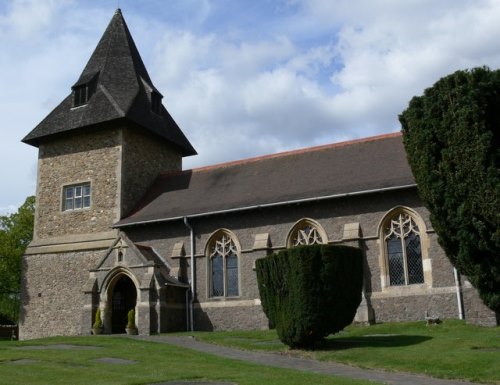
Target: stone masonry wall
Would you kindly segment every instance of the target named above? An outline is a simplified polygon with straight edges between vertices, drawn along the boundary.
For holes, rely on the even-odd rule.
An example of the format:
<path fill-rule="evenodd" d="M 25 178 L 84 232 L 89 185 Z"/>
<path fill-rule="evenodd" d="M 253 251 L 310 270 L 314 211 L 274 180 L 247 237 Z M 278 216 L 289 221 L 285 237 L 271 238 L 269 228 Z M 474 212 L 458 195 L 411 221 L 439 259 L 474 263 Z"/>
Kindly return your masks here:
<path fill-rule="evenodd" d="M 37 198 L 34 240 L 58 236 L 93 233 L 109 231 L 112 224 L 119 219 L 118 196 L 118 190 L 119 182 L 117 173 L 120 161 L 119 130 L 107 130 L 103 132 L 94 132 L 86 134 L 75 135 L 54 140 L 47 144 L 41 144 L 39 150 Z M 62 211 L 63 186 L 80 183 L 91 182 L 91 207 L 87 209 Z"/>
<path fill-rule="evenodd" d="M 463 299 L 465 318 L 468 323 L 491 327 L 492 326 L 496 326 L 500 324 L 500 313 L 497 314 L 488 308 L 479 297 L 476 290 L 469 283 L 465 283 L 462 291 L 463 295 Z"/>
<path fill-rule="evenodd" d="M 146 133 L 141 133 L 129 128 L 116 128 L 98 132 L 94 131 L 62 138 L 40 145 L 39 154 L 37 198 L 37 208 L 35 224 L 35 239 L 41 239 L 68 235 L 85 234 L 109 231 L 111 226 L 134 207 L 156 177 L 161 172 L 180 169 L 182 160 L 180 152 L 171 145 Z M 63 187 L 84 182 L 91 182 L 91 207 L 87 209 L 62 211 Z"/>
<path fill-rule="evenodd" d="M 104 250 L 100 251 L 93 251 L 69 253 L 34 255 L 24 256 L 22 264 L 21 300 L 22 304 L 20 318 L 20 339 L 30 339 L 58 335 L 77 335 L 81 333 L 82 311 L 84 307 L 84 290 L 89 278 L 89 270 L 95 267 L 98 261 L 104 254 Z"/>
<path fill-rule="evenodd" d="M 419 320 L 424 318 L 426 310 L 445 318 L 458 318 L 457 304 L 454 288 L 453 269 L 437 242 L 429 221 L 427 210 L 423 207 L 415 191 L 401 191 L 373 196 L 357 197 L 277 208 L 273 208 L 202 218 L 193 218 L 189 220 L 195 231 L 196 288 L 199 305 L 197 309 L 197 326 L 206 330 L 242 327 L 250 327 L 251 321 L 241 321 L 246 316 L 254 320 L 253 328 L 262 327 L 262 311 L 258 301 L 259 296 L 254 268 L 255 260 L 265 256 L 268 252 L 280 250 L 285 247 L 288 233 L 296 221 L 305 218 L 311 218 L 319 222 L 326 232 L 330 243 L 342 243 L 344 224 L 359 223 L 361 230 L 361 243 L 367 257 L 367 294 L 373 305 L 376 321 L 403 320 Z M 385 214 L 397 205 L 411 208 L 419 214 L 426 225 L 430 262 L 432 270 L 432 284 L 412 285 L 402 288 L 391 288 L 387 292 L 381 290 L 380 247 L 378 227 Z M 221 227 L 233 231 L 241 246 L 239 265 L 240 296 L 234 298 L 209 298 L 208 261 L 204 254 L 206 245 L 211 235 Z M 181 268 L 181 260 L 185 261 L 189 275 L 190 252 L 189 231 L 181 221 L 127 229 L 127 233 L 134 241 L 153 246 L 175 268 Z M 256 235 L 268 232 L 271 245 L 271 249 L 253 249 Z M 186 256 L 182 258 L 170 258 L 177 243 L 183 244 Z"/>
<path fill-rule="evenodd" d="M 264 330 L 269 328 L 269 324 L 267 318 L 260 305 L 242 305 L 214 307 L 203 306 L 197 306 L 194 311 L 194 321 L 196 330 L 214 331 L 217 330 L 254 330 L 259 329 Z"/>
<path fill-rule="evenodd" d="M 366 290 L 369 303 L 373 306 L 375 321 L 423 320 L 426 313 L 444 318 L 458 318 L 458 310 L 452 266 L 437 242 L 437 237 L 430 224 L 428 212 L 422 205 L 415 191 L 410 190 L 360 197 L 356 197 L 276 208 L 272 208 L 201 218 L 190 218 L 189 222 L 195 231 L 195 265 L 197 299 L 198 303 L 196 328 L 207 330 L 239 327 L 244 328 L 261 328 L 263 311 L 258 303 L 259 296 L 254 265 L 255 260 L 265 256 L 268 252 L 277 251 L 285 247 L 287 235 L 295 223 L 302 218 L 313 218 L 324 228 L 330 243 L 350 243 L 343 240 L 344 224 L 359 223 L 361 230 L 361 244 L 366 254 Z M 425 223 L 429 262 L 432 272 L 431 281 L 420 285 L 399 286 L 382 289 L 380 259 L 381 248 L 378 233 L 379 224 L 387 212 L 397 206 L 409 207 L 417 212 Z M 239 266 L 240 295 L 235 298 L 209 298 L 209 288 L 208 261 L 204 253 L 206 245 L 211 235 L 222 227 L 234 232 L 241 247 Z M 189 231 L 181 220 L 144 227 L 131 228 L 126 230 L 130 238 L 137 242 L 153 246 L 175 268 L 180 268 L 185 263 L 187 275 L 190 271 L 190 248 Z M 466 291 L 466 315 L 484 319 L 491 316 L 491 312 L 483 311 L 476 291 Z M 256 234 L 268 233 L 271 244 L 269 249 L 254 249 Z M 171 258 L 175 245 L 183 244 L 186 257 Z M 467 313 L 467 306 L 475 308 Z M 253 321 L 243 321 L 244 316 Z"/>
<path fill-rule="evenodd" d="M 123 130 L 123 158 L 121 174 L 121 217 L 127 215 L 137 204 L 157 176 L 162 172 L 176 171 L 182 169 L 182 158 L 180 152 L 172 145 L 151 135 L 146 132 L 141 133 L 136 130 L 128 128 Z"/>
<path fill-rule="evenodd" d="M 441 320 L 458 318 L 458 307 L 455 292 L 441 294 L 429 294 L 410 296 L 397 296 L 384 298 L 370 299 L 375 313 L 377 322 L 425 320 L 426 312 L 429 316 L 441 318 Z"/>

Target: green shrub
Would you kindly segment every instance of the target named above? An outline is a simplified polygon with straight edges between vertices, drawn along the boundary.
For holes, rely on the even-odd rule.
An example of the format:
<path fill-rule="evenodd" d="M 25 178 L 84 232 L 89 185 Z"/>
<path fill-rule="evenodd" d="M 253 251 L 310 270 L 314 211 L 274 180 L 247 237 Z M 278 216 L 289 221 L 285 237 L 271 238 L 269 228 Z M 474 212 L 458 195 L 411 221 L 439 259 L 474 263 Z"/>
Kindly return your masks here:
<path fill-rule="evenodd" d="M 93 328 L 97 329 L 102 328 L 103 324 L 102 322 L 100 309 L 99 307 L 96 311 L 94 325 L 93 323 Z"/>
<path fill-rule="evenodd" d="M 130 329 L 134 329 L 136 328 L 135 319 L 135 309 L 130 309 L 127 315 L 128 319 L 128 322 L 126 327 Z"/>
<path fill-rule="evenodd" d="M 361 300 L 362 285 L 363 279 L 362 250 L 346 246 L 314 245 L 287 249 L 258 260 L 256 266 L 259 289 L 262 305 L 271 325 L 276 327 L 280 340 L 292 348 L 311 347 L 329 334 L 338 332 L 351 323 Z"/>

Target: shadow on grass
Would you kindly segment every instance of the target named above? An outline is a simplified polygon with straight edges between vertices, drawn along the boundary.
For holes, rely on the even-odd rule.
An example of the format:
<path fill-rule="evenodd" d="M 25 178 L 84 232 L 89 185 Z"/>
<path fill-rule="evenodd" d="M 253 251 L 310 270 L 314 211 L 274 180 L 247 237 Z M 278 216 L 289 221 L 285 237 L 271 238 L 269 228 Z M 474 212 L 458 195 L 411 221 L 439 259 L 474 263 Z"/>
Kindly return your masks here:
<path fill-rule="evenodd" d="M 432 337 L 415 335 L 370 335 L 372 336 L 348 337 L 335 337 L 324 340 L 322 344 L 317 346 L 315 350 L 331 351 L 338 350 L 342 350 L 354 348 L 365 348 L 369 347 L 374 348 L 378 347 L 382 348 L 401 347 L 419 344 L 432 339 Z"/>

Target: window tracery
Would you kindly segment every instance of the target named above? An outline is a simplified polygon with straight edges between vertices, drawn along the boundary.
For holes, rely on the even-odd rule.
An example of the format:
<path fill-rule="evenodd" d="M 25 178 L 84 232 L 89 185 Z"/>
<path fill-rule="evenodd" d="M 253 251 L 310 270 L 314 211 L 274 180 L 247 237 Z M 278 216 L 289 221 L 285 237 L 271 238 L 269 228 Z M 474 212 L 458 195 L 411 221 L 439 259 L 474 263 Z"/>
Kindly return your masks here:
<path fill-rule="evenodd" d="M 407 285 L 424 283 L 424 276 L 422 258 L 422 251 L 420 235 L 420 231 L 413 217 L 405 212 L 399 212 L 390 218 L 386 223 L 384 230 L 384 237 L 389 278 L 389 285 L 394 286 Z"/>
<path fill-rule="evenodd" d="M 209 246 L 210 280 L 210 297 L 222 297 L 239 296 L 238 264 L 238 248 L 232 237 L 225 232 L 221 232 L 212 239 Z"/>
<path fill-rule="evenodd" d="M 287 246 L 292 247 L 305 245 L 322 244 L 327 243 L 326 234 L 319 224 L 309 219 L 303 219 L 296 223 L 293 227 L 289 234 L 288 239 Z"/>

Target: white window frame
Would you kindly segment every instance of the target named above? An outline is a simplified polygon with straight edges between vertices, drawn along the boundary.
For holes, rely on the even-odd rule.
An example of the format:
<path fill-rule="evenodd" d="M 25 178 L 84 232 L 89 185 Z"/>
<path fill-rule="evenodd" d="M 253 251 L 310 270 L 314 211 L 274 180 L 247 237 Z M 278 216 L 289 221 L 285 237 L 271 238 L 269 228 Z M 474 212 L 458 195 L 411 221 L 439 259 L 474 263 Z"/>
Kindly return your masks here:
<path fill-rule="evenodd" d="M 63 185 L 62 205 L 62 211 L 76 211 L 88 209 L 91 207 L 91 184 L 92 183 L 88 182 L 81 183 L 64 186 Z"/>

